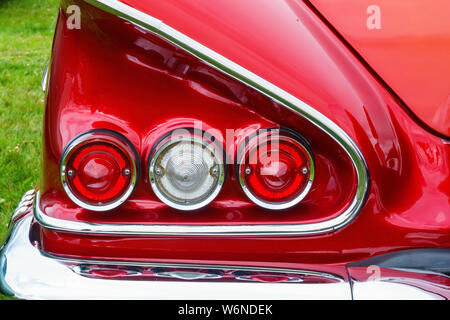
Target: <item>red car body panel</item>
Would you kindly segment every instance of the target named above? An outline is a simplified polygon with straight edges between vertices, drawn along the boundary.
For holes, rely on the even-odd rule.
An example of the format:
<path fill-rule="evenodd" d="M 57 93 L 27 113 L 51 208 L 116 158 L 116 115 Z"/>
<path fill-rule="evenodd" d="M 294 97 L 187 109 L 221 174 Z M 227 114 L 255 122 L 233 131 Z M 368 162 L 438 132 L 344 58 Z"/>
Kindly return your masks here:
<path fill-rule="evenodd" d="M 375 2 L 368 0 L 357 1 L 347 0 L 328 1 L 324 0 L 311 0 L 311 2 L 365 60 L 387 83 L 400 97 L 406 104 L 423 122 L 436 131 L 444 135 L 450 136 L 450 76 L 450 25 L 447 20 L 450 10 L 450 2 L 446 0 L 426 1 L 416 0 L 408 1 L 407 7 L 400 1 L 381 0 L 375 3 L 379 9 L 380 28 L 367 28 L 367 20 L 376 12 L 367 9 Z"/>
<path fill-rule="evenodd" d="M 441 248 L 450 246 L 450 146 L 443 140 L 424 129 L 411 118 L 396 98 L 392 96 L 306 4 L 289 0 L 276 2 L 268 0 L 248 1 L 128 1 L 123 2 L 153 16 L 306 102 L 339 125 L 357 144 L 366 158 L 371 180 L 367 203 L 352 223 L 340 230 L 323 235 L 278 237 L 172 237 L 80 235 L 46 229 L 36 225 L 36 237 L 42 250 L 55 255 L 101 259 L 123 260 L 219 263 L 301 267 L 310 264 L 323 264 L 322 268 L 336 268 L 336 273 L 343 274 L 345 263 L 396 250 L 412 248 Z M 330 200 L 316 202 L 323 210 L 312 210 L 305 219 L 323 219 L 323 212 L 339 211 L 353 192 L 354 178 L 344 155 L 314 127 L 288 111 L 259 99 L 260 104 L 244 106 L 227 97 L 227 88 L 215 88 L 213 79 L 176 79 L 171 69 L 160 62 L 158 56 L 145 55 L 157 49 L 159 41 L 151 33 L 79 1 L 63 1 L 63 8 L 74 2 L 83 8 L 84 29 L 74 31 L 65 29 L 66 15 L 62 9 L 55 36 L 45 120 L 43 175 L 41 181 L 41 209 L 50 216 L 68 220 L 116 223 L 138 221 L 148 223 L 160 219 L 168 223 L 223 223 L 224 217 L 230 217 L 228 224 L 241 221 L 243 216 L 253 222 L 270 221 L 277 223 L 299 219 L 294 210 L 288 215 L 269 215 L 249 202 L 233 183 L 232 176 L 218 198 L 196 216 L 177 212 L 164 205 L 153 195 L 143 173 L 135 193 L 127 204 L 108 214 L 87 212 L 70 202 L 61 186 L 58 167 L 63 147 L 77 134 L 95 128 L 108 128 L 121 132 L 136 146 L 144 164 L 157 129 L 180 126 L 180 118 L 189 123 L 198 118 L 218 129 L 287 125 L 299 131 L 311 141 L 319 141 L 312 147 L 326 159 L 330 159 L 330 174 L 338 179 L 330 188 Z M 225 80 L 209 66 L 203 65 L 208 74 Z M 139 42 L 129 42 L 132 33 Z M 180 55 L 187 55 L 177 49 L 172 49 Z M 323 203 L 334 205 L 332 210 Z M 193 57 L 192 64 L 200 64 Z M 239 86 L 231 81 L 230 87 Z M 326 170 L 325 159 L 321 168 Z"/>
<path fill-rule="evenodd" d="M 316 184 L 308 200 L 302 206 L 283 211 L 282 223 L 317 222 L 341 213 L 351 200 L 355 191 L 355 175 L 350 161 L 335 143 L 309 124 L 281 107 L 276 114 L 271 113 L 273 106 L 268 100 L 258 96 L 247 103 L 226 96 L 229 92 L 238 91 L 244 96 L 246 88 L 234 80 L 220 77 L 215 71 L 171 46 L 160 44 L 155 37 L 137 37 L 133 27 L 125 25 L 118 19 L 105 23 L 99 15 L 99 24 L 80 30 L 76 34 L 64 28 L 58 28 L 56 34 L 57 43 L 62 44 L 55 55 L 51 85 L 76 81 L 69 95 L 58 89 L 50 91 L 46 122 L 49 135 L 44 172 L 49 175 L 53 173 L 59 180 L 59 158 L 63 148 L 76 135 L 91 129 L 105 128 L 117 131 L 127 136 L 138 149 L 143 170 L 142 177 L 131 199 L 117 211 L 101 213 L 82 209 L 68 200 L 62 203 L 57 200 L 66 197 L 61 185 L 48 176 L 43 180 L 40 203 L 44 213 L 56 218 L 99 223 L 125 223 L 152 224 L 156 223 L 215 224 L 278 223 L 273 212 L 263 212 L 243 195 L 233 173 L 233 166 L 229 166 L 229 180 L 220 195 L 210 206 L 211 210 L 199 210 L 194 214 L 177 211 L 163 204 L 149 189 L 146 173 L 146 161 L 151 148 L 157 139 L 173 129 L 195 124 L 200 119 L 205 127 L 218 129 L 223 141 L 227 129 L 240 130 L 243 137 L 252 130 L 283 125 L 295 128 L 298 132 L 315 136 L 312 146 L 315 152 L 317 169 Z M 150 53 L 138 46 L 132 47 L 135 42 L 142 43 L 164 54 L 156 57 L 145 57 Z M 92 36 L 97 32 L 112 32 L 115 39 L 102 40 Z M 125 96 L 122 90 L 124 78 L 134 91 Z M 181 65 L 191 71 L 181 79 L 177 72 Z M 97 73 L 108 79 L 119 79 L 106 83 L 98 83 Z M 174 67 L 157 65 L 162 58 L 166 61 L 172 60 Z M 115 50 L 108 54 L 104 45 L 115 46 Z M 73 79 L 73 70 L 84 70 Z M 65 21 L 62 16 L 59 25 L 64 27 Z"/>

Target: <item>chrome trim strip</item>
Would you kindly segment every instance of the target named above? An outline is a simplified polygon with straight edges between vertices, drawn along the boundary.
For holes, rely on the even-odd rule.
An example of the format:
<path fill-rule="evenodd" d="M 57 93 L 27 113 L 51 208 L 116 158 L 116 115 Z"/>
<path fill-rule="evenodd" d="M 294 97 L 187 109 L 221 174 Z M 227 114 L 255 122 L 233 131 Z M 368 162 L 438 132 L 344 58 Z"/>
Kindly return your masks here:
<path fill-rule="evenodd" d="M 44 215 L 38 206 L 35 206 L 35 215 L 39 222 L 48 228 L 70 232 L 87 233 L 114 234 L 172 235 L 181 235 L 242 236 L 265 235 L 295 235 L 312 234 L 328 232 L 341 228 L 351 222 L 358 214 L 365 202 L 369 185 L 369 174 L 366 162 L 359 148 L 347 134 L 337 125 L 312 107 L 290 94 L 226 58 L 158 20 L 125 4 L 115 0 L 84 0 L 85 2 L 118 16 L 145 28 L 202 60 L 209 65 L 258 91 L 310 121 L 334 139 L 347 153 L 352 160 L 357 176 L 358 182 L 355 197 L 343 213 L 332 219 L 318 223 L 290 225 L 249 225 L 227 226 L 149 225 L 133 225 L 129 224 L 121 225 L 83 223 L 57 219 Z"/>
<path fill-rule="evenodd" d="M 21 219 L 26 215 L 31 213 L 35 195 L 36 191 L 33 189 L 28 191 L 23 195 L 16 208 L 12 214 L 9 222 L 7 226 L 6 234 L 4 238 L 0 239 L 0 250 L 6 242 L 7 242 L 15 223 Z"/>
<path fill-rule="evenodd" d="M 275 236 L 284 235 L 315 234 L 319 232 L 328 232 L 335 229 L 335 219 L 317 223 L 298 225 L 299 224 L 247 225 L 172 225 L 138 224 L 104 224 L 85 222 L 66 220 L 51 217 L 43 213 L 40 207 L 40 194 L 39 190 L 35 198 L 34 209 L 34 215 L 37 221 L 45 228 L 60 231 L 72 233 L 107 235 L 136 235 L 159 236 Z M 318 230 L 319 224 L 321 229 Z"/>
<path fill-rule="evenodd" d="M 46 67 L 45 67 L 41 82 L 41 88 L 43 92 L 46 92 L 48 86 L 48 82 L 49 66 L 49 62 L 47 62 Z"/>
<path fill-rule="evenodd" d="M 27 216 L 19 221 L 14 227 L 10 239 L 0 254 L 0 288 L 2 292 L 23 299 L 168 299 L 172 300 L 213 299 L 246 299 L 351 299 L 349 282 L 344 281 L 333 283 L 279 283 L 233 282 L 171 281 L 156 281 L 96 279 L 83 276 L 78 274 L 69 266 L 61 262 L 70 262 L 59 258 L 52 258 L 44 255 L 30 243 L 29 236 L 32 216 Z M 240 269 L 261 269 L 248 267 L 236 267 Z M 275 271 L 280 269 L 260 268 L 266 270 Z M 109 262 L 99 261 L 102 266 Z M 287 269 L 291 274 L 297 270 Z M 203 268 L 208 266 L 199 265 Z M 217 268 L 220 266 L 211 266 Z"/>
<path fill-rule="evenodd" d="M 219 265 L 205 264 L 170 263 L 135 262 L 121 261 L 117 261 L 95 260 L 71 258 L 57 256 L 41 251 L 41 254 L 46 257 L 66 263 L 78 265 L 91 265 L 114 266 L 143 267 L 141 268 L 168 268 L 191 269 L 225 270 L 241 271 L 252 272 L 282 273 L 295 274 L 300 274 L 321 277 L 331 279 L 340 282 L 346 282 L 343 278 L 337 275 L 327 273 L 318 271 L 287 268 L 280 268 L 248 266 Z"/>

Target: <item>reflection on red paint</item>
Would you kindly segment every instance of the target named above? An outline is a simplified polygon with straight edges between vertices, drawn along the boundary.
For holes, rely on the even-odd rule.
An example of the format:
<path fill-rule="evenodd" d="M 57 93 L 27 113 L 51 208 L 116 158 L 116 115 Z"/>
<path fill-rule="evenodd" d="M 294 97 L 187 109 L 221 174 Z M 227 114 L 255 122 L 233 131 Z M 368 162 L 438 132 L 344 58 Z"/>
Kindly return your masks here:
<path fill-rule="evenodd" d="M 87 6 L 77 0 L 84 13 L 83 29 L 71 33 L 63 28 L 66 17 L 60 16 L 56 33 L 45 119 L 41 209 L 50 216 L 69 220 L 105 223 L 182 223 L 194 224 L 293 223 L 297 221 L 318 221 L 342 210 L 353 198 L 355 177 L 345 152 L 325 135 L 301 117 L 195 59 L 134 25 Z M 145 11 L 301 99 L 339 125 L 356 143 L 366 158 L 371 180 L 367 202 L 357 218 L 343 229 L 327 234 L 299 237 L 183 238 L 77 235 L 41 229 L 42 249 L 54 254 L 124 260 L 225 261 L 236 264 L 338 264 L 396 250 L 420 247 L 450 247 L 450 147 L 441 139 L 424 130 L 404 111 L 399 102 L 391 96 L 309 8 L 299 1 L 245 1 L 240 8 L 234 1 L 127 1 L 130 5 Z M 218 198 L 207 208 L 188 216 L 161 204 L 148 187 L 145 171 L 133 195 L 125 205 L 109 213 L 93 214 L 72 204 L 65 195 L 59 181 L 58 166 L 62 148 L 77 134 L 93 128 L 107 128 L 123 133 L 136 147 L 144 165 L 153 144 L 162 134 L 200 120 L 208 127 L 218 129 L 224 136 L 227 128 L 238 132 L 237 144 L 256 129 L 283 126 L 293 129 L 306 138 L 315 155 L 317 177 L 308 197 L 293 209 L 280 215 L 261 209 L 249 201 L 239 188 L 233 170 L 228 170 L 227 180 Z M 240 28 L 242 19 L 248 23 L 246 28 Z"/>

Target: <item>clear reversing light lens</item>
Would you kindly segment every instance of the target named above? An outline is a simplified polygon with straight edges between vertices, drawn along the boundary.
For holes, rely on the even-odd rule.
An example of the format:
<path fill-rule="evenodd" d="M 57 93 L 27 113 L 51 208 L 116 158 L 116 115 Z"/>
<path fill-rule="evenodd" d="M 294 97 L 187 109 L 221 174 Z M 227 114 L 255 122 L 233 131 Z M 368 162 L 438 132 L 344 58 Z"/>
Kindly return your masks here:
<path fill-rule="evenodd" d="M 73 202 L 84 208 L 95 211 L 106 211 L 116 208 L 130 196 L 136 184 L 138 174 L 137 159 L 137 154 L 130 142 L 120 134 L 107 130 L 93 130 L 82 134 L 73 139 L 64 150 L 61 160 L 60 167 L 61 178 L 64 189 Z"/>
<path fill-rule="evenodd" d="M 237 163 L 236 167 L 240 185 L 248 197 L 255 203 L 262 207 L 269 209 L 285 209 L 293 206 L 301 201 L 307 194 L 311 188 L 314 177 L 314 163 L 311 150 L 305 140 L 296 134 L 289 131 L 269 130 L 254 136 L 247 140 L 245 144 L 238 154 Z"/>
<path fill-rule="evenodd" d="M 223 184 L 225 175 L 224 158 L 222 148 L 206 137 L 201 137 L 196 135 L 190 131 L 184 129 L 184 133 L 179 135 L 174 132 L 157 144 L 150 156 L 148 172 L 152 189 L 161 201 L 174 208 L 182 210 L 194 210 L 205 206 L 213 200 L 219 192 Z"/>

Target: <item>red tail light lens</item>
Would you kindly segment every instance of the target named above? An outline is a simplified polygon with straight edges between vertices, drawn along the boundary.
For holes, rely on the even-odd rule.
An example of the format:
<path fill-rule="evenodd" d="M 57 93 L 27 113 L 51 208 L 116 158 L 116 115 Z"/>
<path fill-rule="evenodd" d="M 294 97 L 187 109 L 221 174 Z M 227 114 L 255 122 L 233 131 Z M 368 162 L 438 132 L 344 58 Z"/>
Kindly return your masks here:
<path fill-rule="evenodd" d="M 87 209 L 97 211 L 106 211 L 115 208 L 124 202 L 132 192 L 136 184 L 138 173 L 137 160 L 137 154 L 130 142 L 124 137 L 114 132 L 107 130 L 96 130 L 82 134 L 71 141 L 63 152 L 60 165 L 61 178 L 65 190 L 68 195 L 76 204 Z"/>
<path fill-rule="evenodd" d="M 261 133 L 250 138 L 238 154 L 237 169 L 240 184 L 244 191 L 251 200 L 262 207 L 269 209 L 285 209 L 293 206 L 302 200 L 310 190 L 314 177 L 314 164 L 312 154 L 308 145 L 304 139 L 297 135 L 289 131 L 270 130 Z"/>

